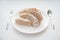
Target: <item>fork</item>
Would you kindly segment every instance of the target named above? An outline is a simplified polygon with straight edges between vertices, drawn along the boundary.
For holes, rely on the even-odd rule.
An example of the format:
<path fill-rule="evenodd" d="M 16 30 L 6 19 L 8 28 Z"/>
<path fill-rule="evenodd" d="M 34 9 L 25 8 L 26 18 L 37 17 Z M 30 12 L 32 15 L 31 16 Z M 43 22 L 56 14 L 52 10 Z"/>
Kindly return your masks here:
<path fill-rule="evenodd" d="M 6 30 L 8 30 L 9 26 L 9 21 L 6 26 Z M 11 17 L 11 14 L 13 14 L 13 10 L 11 10 L 9 14 L 10 16 L 8 17 Z M 10 22 L 10 19 L 9 20 Z"/>

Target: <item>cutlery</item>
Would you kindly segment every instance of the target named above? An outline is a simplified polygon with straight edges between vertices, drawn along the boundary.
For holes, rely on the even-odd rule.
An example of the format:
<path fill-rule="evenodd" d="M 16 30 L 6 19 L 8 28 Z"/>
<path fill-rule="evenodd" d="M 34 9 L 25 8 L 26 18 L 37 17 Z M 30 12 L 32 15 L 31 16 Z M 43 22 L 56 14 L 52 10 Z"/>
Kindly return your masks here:
<path fill-rule="evenodd" d="M 50 9 L 49 11 L 48 9 L 47 14 L 50 18 L 51 21 L 51 19 L 52 11 Z M 52 24 L 52 21 L 51 24 L 53 28 L 53 30 L 55 30 L 55 26 L 56 25 Z"/>
<path fill-rule="evenodd" d="M 11 10 L 9 14 L 9 16 L 10 18 L 12 13 L 13 15 L 13 10 Z M 9 26 L 9 21 L 6 26 L 6 30 L 8 30 Z"/>

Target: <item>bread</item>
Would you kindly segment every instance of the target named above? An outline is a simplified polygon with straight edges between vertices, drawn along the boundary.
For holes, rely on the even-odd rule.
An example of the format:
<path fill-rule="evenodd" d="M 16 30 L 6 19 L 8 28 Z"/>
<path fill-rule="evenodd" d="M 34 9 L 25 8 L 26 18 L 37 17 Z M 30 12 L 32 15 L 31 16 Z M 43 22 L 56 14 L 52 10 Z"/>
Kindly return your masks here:
<path fill-rule="evenodd" d="M 43 19 L 41 13 L 37 10 L 39 9 L 33 8 L 28 8 L 30 9 L 26 9 L 18 13 L 19 14 L 21 18 L 30 20 L 28 21 L 24 21 L 20 19 L 16 19 L 16 23 L 22 25 L 35 26 L 41 25 L 40 24 L 42 20 Z"/>

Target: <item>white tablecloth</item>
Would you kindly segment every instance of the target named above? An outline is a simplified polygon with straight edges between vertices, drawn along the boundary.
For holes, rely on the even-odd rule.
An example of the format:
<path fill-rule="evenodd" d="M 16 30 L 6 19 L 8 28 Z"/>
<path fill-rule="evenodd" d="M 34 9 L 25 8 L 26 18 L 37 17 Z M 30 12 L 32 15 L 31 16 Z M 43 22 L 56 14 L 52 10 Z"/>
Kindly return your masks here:
<path fill-rule="evenodd" d="M 0 1 L 0 40 L 60 40 L 60 2 L 58 1 Z M 44 31 L 40 33 L 36 34 L 28 35 L 30 34 L 24 34 L 19 32 L 12 28 L 11 24 L 9 24 L 9 27 L 7 31 L 6 29 L 6 25 L 9 19 L 9 16 L 10 10 L 16 11 L 21 9 L 28 8 L 32 8 L 30 7 L 35 7 L 40 9 L 43 10 L 46 14 L 47 12 L 48 11 L 46 10 L 51 9 L 53 13 L 52 16 L 52 22 L 55 26 L 55 30 L 54 31 L 52 26 L 48 26 L 48 28 Z"/>

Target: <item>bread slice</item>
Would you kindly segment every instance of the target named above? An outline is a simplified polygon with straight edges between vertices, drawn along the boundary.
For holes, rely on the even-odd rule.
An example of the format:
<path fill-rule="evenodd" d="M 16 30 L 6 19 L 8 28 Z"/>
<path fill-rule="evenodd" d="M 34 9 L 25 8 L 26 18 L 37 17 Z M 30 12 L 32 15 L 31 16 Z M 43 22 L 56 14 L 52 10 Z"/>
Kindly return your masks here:
<path fill-rule="evenodd" d="M 23 20 L 19 19 L 16 20 L 16 22 L 17 24 L 22 24 L 22 25 L 30 25 L 30 26 L 36 26 L 40 24 L 43 18 L 42 18 L 41 12 L 39 12 L 36 8 L 29 8 L 29 9 L 26 9 L 20 12 L 19 12 L 20 17 L 24 19 L 28 19 L 29 21 L 23 21 Z M 33 16 L 30 15 L 33 15 Z M 34 17 L 33 17 L 34 16 Z"/>

